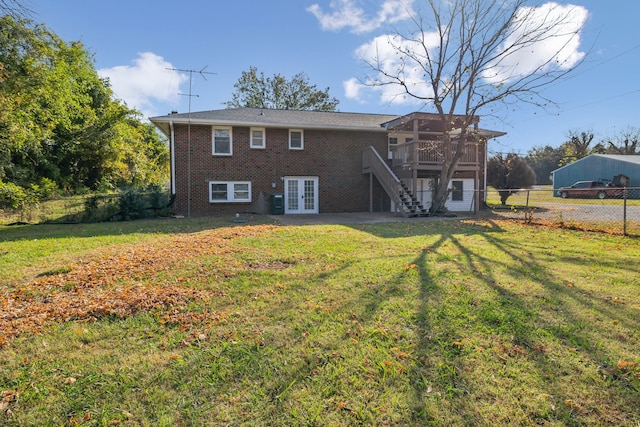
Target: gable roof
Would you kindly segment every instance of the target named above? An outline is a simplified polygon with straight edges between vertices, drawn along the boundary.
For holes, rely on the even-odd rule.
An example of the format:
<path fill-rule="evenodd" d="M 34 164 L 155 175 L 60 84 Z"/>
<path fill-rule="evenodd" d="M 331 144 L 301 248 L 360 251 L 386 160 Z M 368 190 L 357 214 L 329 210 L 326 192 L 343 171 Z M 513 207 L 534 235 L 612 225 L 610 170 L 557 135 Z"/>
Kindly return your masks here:
<path fill-rule="evenodd" d="M 576 161 L 563 166 L 551 172 L 552 174 L 562 169 L 567 168 L 573 165 L 575 165 L 587 159 L 595 157 L 599 157 L 618 161 L 638 165 L 640 166 L 640 155 L 621 155 L 599 154 L 591 154 Z"/>
<path fill-rule="evenodd" d="M 356 113 L 266 109 L 252 108 L 235 108 L 229 109 L 214 110 L 179 114 L 175 113 L 164 116 L 151 117 L 150 121 L 160 128 L 165 134 L 170 135 L 169 123 L 192 124 L 221 125 L 292 128 L 319 129 L 360 130 L 373 131 L 387 131 L 383 124 L 398 118 L 398 115 L 391 115 Z"/>

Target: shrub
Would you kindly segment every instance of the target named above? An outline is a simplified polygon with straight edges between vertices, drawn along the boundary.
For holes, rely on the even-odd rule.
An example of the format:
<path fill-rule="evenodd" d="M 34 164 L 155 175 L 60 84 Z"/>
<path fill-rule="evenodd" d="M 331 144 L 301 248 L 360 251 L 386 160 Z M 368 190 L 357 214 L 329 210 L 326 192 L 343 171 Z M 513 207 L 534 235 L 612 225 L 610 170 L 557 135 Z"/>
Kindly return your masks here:
<path fill-rule="evenodd" d="M 518 193 L 520 189 L 529 187 L 535 184 L 536 180 L 535 172 L 530 167 L 525 160 L 512 153 L 508 154 L 505 159 L 500 152 L 494 157 L 489 159 L 487 163 L 487 184 L 497 189 L 500 196 L 502 205 L 506 205 L 507 199 L 512 195 Z"/>
<path fill-rule="evenodd" d="M 119 211 L 118 215 L 120 220 L 128 220 L 142 218 L 146 216 L 147 203 L 143 194 L 138 190 L 131 188 L 120 191 L 118 201 Z"/>
<path fill-rule="evenodd" d="M 39 190 L 37 193 L 40 199 L 51 199 L 55 198 L 59 195 L 59 191 L 58 187 L 56 183 L 50 179 L 46 178 L 42 178 L 37 186 Z"/>
<path fill-rule="evenodd" d="M 149 203 L 150 208 L 154 211 L 156 215 L 166 215 L 170 212 L 171 199 L 168 193 L 162 186 L 158 185 L 153 185 L 148 188 L 147 193 L 147 199 Z"/>
<path fill-rule="evenodd" d="M 0 181 L 0 208 L 5 209 L 18 209 L 26 203 L 28 199 L 28 195 L 25 189 L 13 183 L 9 182 L 7 183 Z"/>
<path fill-rule="evenodd" d="M 105 221 L 109 220 L 114 221 L 125 221 L 156 216 L 166 216 L 170 211 L 171 200 L 166 191 L 159 186 L 155 186 L 147 189 L 133 188 L 122 189 L 117 195 L 95 195 L 85 198 L 84 204 L 83 221 L 88 222 Z"/>

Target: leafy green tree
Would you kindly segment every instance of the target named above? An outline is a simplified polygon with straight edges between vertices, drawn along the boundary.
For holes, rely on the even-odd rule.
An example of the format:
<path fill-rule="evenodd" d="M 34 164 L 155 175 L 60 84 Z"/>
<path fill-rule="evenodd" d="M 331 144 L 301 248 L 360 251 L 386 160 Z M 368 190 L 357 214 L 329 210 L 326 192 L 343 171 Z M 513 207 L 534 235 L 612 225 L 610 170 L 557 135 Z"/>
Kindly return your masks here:
<path fill-rule="evenodd" d="M 47 78 L 50 67 L 46 60 L 51 56 L 50 44 L 54 42 L 50 35 L 42 27 L 28 28 L 22 20 L 15 21 L 10 15 L 0 16 L 0 148 L 0 179 L 7 177 L 13 181 L 29 180 L 28 171 L 40 156 L 39 142 L 49 139 L 55 126 L 49 119 L 52 112 L 43 109 L 41 104 L 47 101 L 47 94 L 41 91 Z M 26 164 L 26 170 L 22 167 Z"/>
<path fill-rule="evenodd" d="M 243 71 L 241 77 L 234 85 L 235 91 L 232 95 L 232 99 L 224 104 L 229 108 L 245 107 L 300 110 L 329 111 L 335 111 L 340 100 L 330 96 L 328 87 L 324 90 L 319 90 L 316 85 L 310 84 L 307 75 L 302 72 L 295 75 L 289 80 L 277 73 L 272 77 L 266 77 L 254 67 L 250 67 L 249 71 Z"/>
<path fill-rule="evenodd" d="M 487 163 L 487 184 L 497 189 L 500 196 L 502 205 L 506 205 L 507 198 L 517 193 L 522 189 L 530 187 L 535 184 L 536 176 L 532 168 L 528 165 L 526 161 L 515 154 L 510 153 L 504 158 L 501 153 L 489 159 Z"/>
<path fill-rule="evenodd" d="M 565 155 L 565 150 L 562 148 L 555 148 L 547 145 L 542 147 L 535 147 L 528 151 L 525 160 L 534 171 L 536 175 L 536 184 L 543 185 L 547 185 L 552 183 L 551 178 L 551 172 L 559 168 Z"/>
<path fill-rule="evenodd" d="M 115 100 L 108 81 L 100 78 L 95 70 L 92 57 L 79 42 L 66 43 L 42 25 L 34 25 L 29 21 L 7 15 L 0 17 L 0 180 L 11 182 L 24 188 L 50 186 L 53 181 L 59 188 L 69 191 L 111 189 L 123 186 L 144 186 L 154 183 L 166 183 L 168 175 L 168 147 L 150 124 L 143 122 L 140 113 Z"/>
<path fill-rule="evenodd" d="M 143 121 L 139 113 L 129 111 L 126 117 L 114 124 L 110 150 L 112 155 L 104 166 L 104 170 L 108 172 L 107 176 L 112 178 L 108 181 L 102 183 L 115 188 L 131 187 L 136 188 L 144 188 L 156 184 L 164 184 L 168 182 L 169 164 L 169 153 L 167 149 L 167 141 L 157 132 L 152 124 Z"/>

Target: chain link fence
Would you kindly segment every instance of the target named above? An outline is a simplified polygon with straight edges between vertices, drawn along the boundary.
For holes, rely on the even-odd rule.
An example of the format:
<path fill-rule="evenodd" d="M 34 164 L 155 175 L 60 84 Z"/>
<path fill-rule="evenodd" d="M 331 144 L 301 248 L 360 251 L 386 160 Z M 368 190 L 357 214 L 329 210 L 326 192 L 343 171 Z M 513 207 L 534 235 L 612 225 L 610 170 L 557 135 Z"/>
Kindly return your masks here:
<path fill-rule="evenodd" d="M 489 190 L 485 193 L 487 209 L 480 209 L 481 213 L 489 212 L 498 217 L 506 219 L 520 220 L 530 224 L 543 224 L 583 230 L 596 231 L 640 237 L 640 188 L 626 188 L 618 194 L 610 194 L 601 199 L 595 189 L 593 195 L 563 198 L 549 186 L 519 190 L 508 197 L 503 205 L 501 201 L 501 194 L 496 190 Z M 124 198 L 119 194 L 68 197 L 62 199 L 29 206 L 22 209 L 0 211 L 0 224 L 5 225 L 16 223 L 68 223 L 106 221 L 121 219 L 123 210 L 132 213 L 132 218 L 155 214 L 166 215 L 171 202 L 166 194 L 155 193 L 150 196 L 145 194 L 140 197 Z M 456 196 L 459 202 L 453 210 L 459 214 L 476 212 L 475 202 L 477 194 L 465 190 L 463 195 Z"/>
<path fill-rule="evenodd" d="M 529 189 L 523 189 L 509 195 L 505 204 L 502 204 L 500 191 L 494 190 L 487 190 L 485 199 L 489 210 L 500 217 L 512 219 L 519 219 L 528 223 L 553 224 L 567 228 L 604 232 L 634 236 L 640 236 L 640 188 L 625 188 L 605 193 L 601 190 L 595 189 L 577 197 L 563 197 L 550 187 L 540 187 Z"/>
<path fill-rule="evenodd" d="M 120 193 L 71 196 L 42 202 L 26 204 L 17 209 L 0 209 L 0 225 L 51 223 L 81 223 L 124 220 L 157 216 L 168 216 L 173 201 L 168 193 L 162 191 L 149 192 L 124 191 Z"/>

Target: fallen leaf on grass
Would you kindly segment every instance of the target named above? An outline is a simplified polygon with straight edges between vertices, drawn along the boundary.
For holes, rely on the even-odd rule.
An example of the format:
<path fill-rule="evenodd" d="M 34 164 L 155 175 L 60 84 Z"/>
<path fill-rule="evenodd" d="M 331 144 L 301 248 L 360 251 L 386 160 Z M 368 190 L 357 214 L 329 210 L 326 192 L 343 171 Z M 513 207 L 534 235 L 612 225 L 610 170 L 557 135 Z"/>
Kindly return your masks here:
<path fill-rule="evenodd" d="M 11 411 L 9 407 L 11 403 L 17 400 L 20 395 L 20 393 L 16 391 L 12 390 L 4 390 L 0 392 L 0 413 L 4 413 L 9 416 L 11 415 Z"/>
<path fill-rule="evenodd" d="M 625 361 L 626 360 L 619 360 L 617 363 L 617 367 L 618 369 L 623 371 L 630 370 L 634 369 L 637 365 L 637 363 Z"/>
<path fill-rule="evenodd" d="M 20 393 L 16 391 L 12 390 L 3 390 L 0 394 L 1 399 L 0 401 L 5 402 L 11 402 L 17 399 L 20 395 Z"/>
<path fill-rule="evenodd" d="M 124 318 L 138 313 L 157 310 L 175 314 L 185 311 L 188 302 L 208 299 L 219 295 L 214 291 L 203 291 L 170 283 L 160 285 L 150 284 L 149 277 L 155 277 L 158 273 L 169 270 L 178 264 L 205 255 L 221 255 L 238 251 L 230 246 L 235 238 L 256 236 L 276 227 L 260 226 L 223 228 L 196 233 L 174 236 L 158 241 L 113 248 L 103 256 L 80 261 L 76 264 L 54 274 L 42 276 L 31 282 L 22 285 L 0 296 L 0 348 L 5 346 L 18 335 L 26 333 L 39 333 L 47 326 L 57 322 L 80 321 L 90 321 L 109 316 Z M 187 316 L 177 319 L 189 327 L 197 321 L 203 321 L 202 317 L 194 313 L 197 319 Z M 142 284 L 129 284 L 145 278 Z"/>
<path fill-rule="evenodd" d="M 565 399 L 563 402 L 567 407 L 579 413 L 584 413 L 586 412 L 586 408 L 577 402 L 571 399 Z"/>

